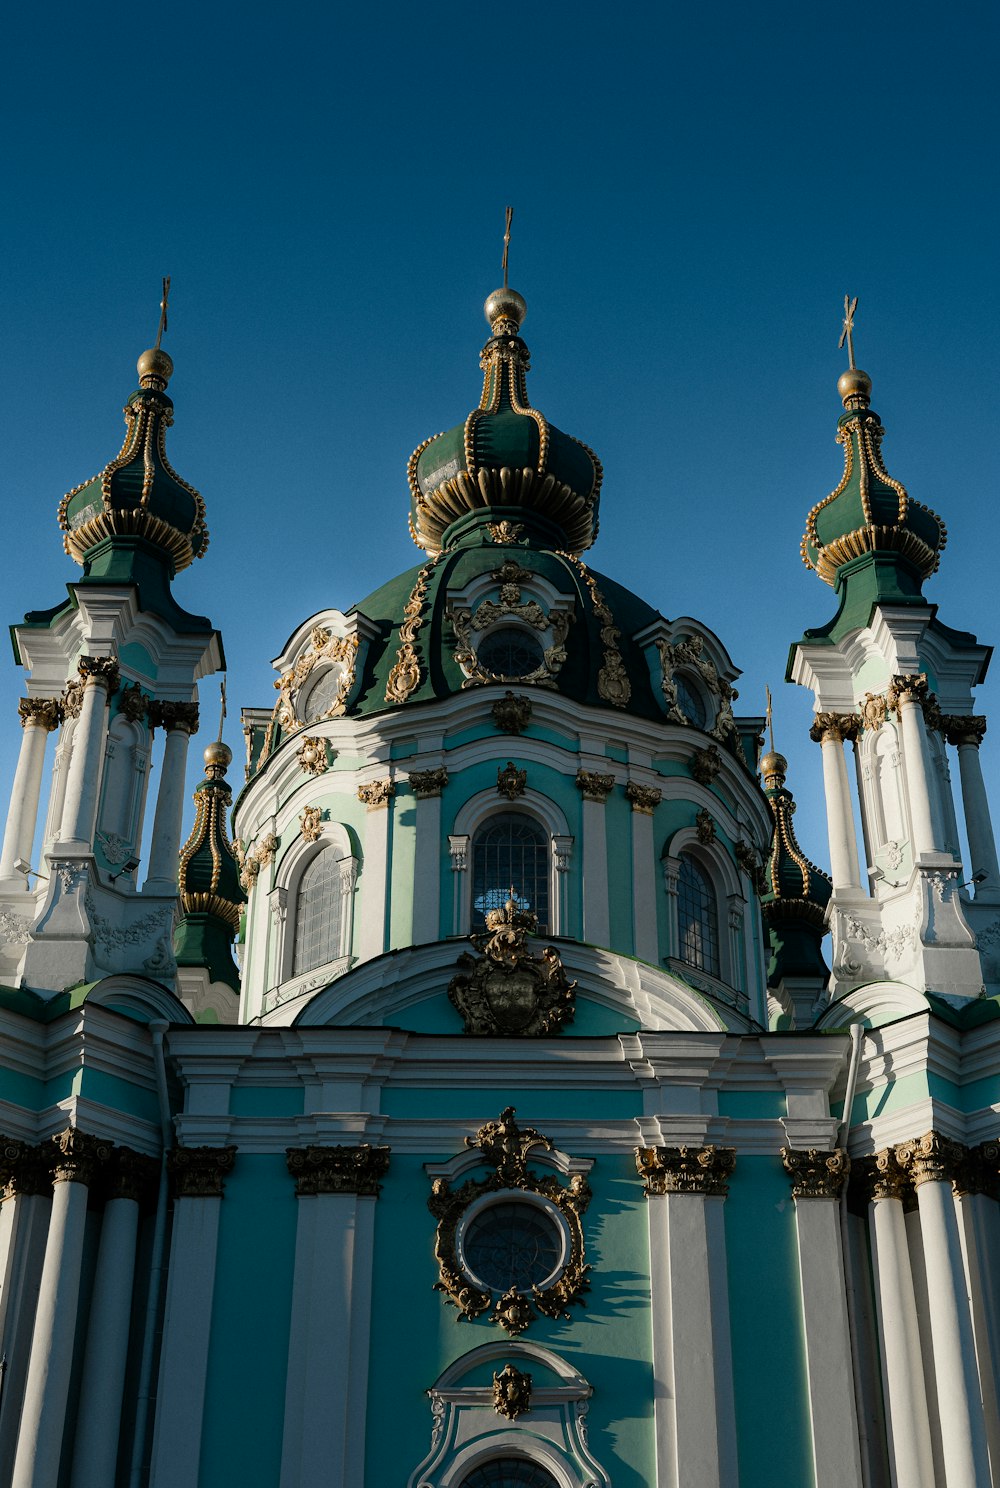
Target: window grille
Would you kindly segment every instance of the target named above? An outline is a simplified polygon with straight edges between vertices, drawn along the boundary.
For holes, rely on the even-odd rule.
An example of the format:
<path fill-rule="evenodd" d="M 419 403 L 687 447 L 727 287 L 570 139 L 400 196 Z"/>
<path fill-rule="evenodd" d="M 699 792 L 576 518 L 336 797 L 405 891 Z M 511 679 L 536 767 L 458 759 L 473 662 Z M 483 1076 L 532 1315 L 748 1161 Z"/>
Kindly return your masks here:
<path fill-rule="evenodd" d="M 704 701 L 696 685 L 682 673 L 674 675 L 674 684 L 680 709 L 689 722 L 699 729 L 705 729 L 707 725 L 707 714 Z"/>
<path fill-rule="evenodd" d="M 333 851 L 323 850 L 314 858 L 302 875 L 297 896 L 293 966 L 293 975 L 307 972 L 339 956 L 343 910 L 342 860 L 337 858 Z"/>
<path fill-rule="evenodd" d="M 515 902 L 520 910 L 529 910 L 537 915 L 540 933 L 548 933 L 549 917 L 549 840 L 543 828 L 526 816 L 512 814 L 490 819 L 474 836 L 472 859 L 472 928 L 483 928 L 487 911 L 503 907 L 513 886 Z"/>
<path fill-rule="evenodd" d="M 719 975 L 718 917 L 715 891 L 707 876 L 691 857 L 682 854 L 680 861 L 678 900 L 679 958 L 715 977 Z"/>
<path fill-rule="evenodd" d="M 497 676 L 510 677 L 524 677 L 537 670 L 544 663 L 544 650 L 536 637 L 518 627 L 505 626 L 489 632 L 481 639 L 477 652 L 477 659 L 481 667 Z"/>

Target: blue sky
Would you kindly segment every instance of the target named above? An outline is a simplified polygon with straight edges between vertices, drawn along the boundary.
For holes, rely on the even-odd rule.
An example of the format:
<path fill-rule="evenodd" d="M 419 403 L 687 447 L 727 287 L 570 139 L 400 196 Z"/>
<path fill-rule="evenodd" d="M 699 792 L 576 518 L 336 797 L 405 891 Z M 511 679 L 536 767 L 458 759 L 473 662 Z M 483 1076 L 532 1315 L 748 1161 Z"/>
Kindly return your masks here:
<path fill-rule="evenodd" d="M 781 682 L 789 642 L 833 613 L 833 593 L 801 565 L 798 548 L 807 510 L 839 480 L 837 350 L 843 293 L 858 294 L 857 361 L 872 375 L 889 471 L 943 516 L 951 534 L 940 572 L 925 588 L 949 624 L 995 639 L 997 448 L 997 8 L 984 3 L 915 3 L 855 10 L 821 4 L 402 6 L 51 6 L 6 17 L 0 139 L 5 187 L 0 225 L 2 498 L 9 525 L 1 559 L 7 619 L 55 603 L 78 571 L 62 552 L 55 514 L 60 496 L 116 454 L 136 357 L 155 334 L 161 274 L 173 276 L 168 348 L 175 361 L 172 462 L 205 496 L 213 542 L 206 558 L 176 579 L 177 599 L 223 629 L 233 705 L 272 701 L 270 660 L 303 617 L 328 604 L 346 609 L 419 557 L 407 534 L 405 460 L 418 441 L 461 420 L 478 399 L 483 298 L 498 280 L 504 204 L 515 204 L 510 281 L 527 296 L 532 398 L 552 421 L 596 448 L 607 470 L 593 567 L 627 583 L 667 615 L 694 614 L 716 629 L 743 670 L 741 707 L 761 712 L 765 682 L 774 691 L 777 744 L 790 758 L 802 843 L 826 862 L 818 751 L 807 742 L 810 696 Z M 0 775 L 13 775 L 19 675 L 0 668 Z M 983 749 L 989 779 L 1000 785 L 1000 721 Z M 989 679 L 980 704 L 989 715 L 997 683 Z M 239 723 L 231 715 L 228 738 L 239 758 Z"/>

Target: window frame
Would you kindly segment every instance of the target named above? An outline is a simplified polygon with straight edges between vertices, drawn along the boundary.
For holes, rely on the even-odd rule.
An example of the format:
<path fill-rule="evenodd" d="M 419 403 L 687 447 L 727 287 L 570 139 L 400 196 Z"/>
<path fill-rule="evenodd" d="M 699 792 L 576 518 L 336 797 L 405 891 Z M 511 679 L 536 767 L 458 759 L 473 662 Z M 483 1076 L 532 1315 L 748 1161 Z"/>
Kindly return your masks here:
<path fill-rule="evenodd" d="M 472 929 L 472 852 L 475 836 L 491 817 L 523 814 L 542 827 L 549 840 L 549 920 L 546 934 L 551 937 L 568 935 L 567 881 L 573 854 L 574 840 L 563 812 L 548 798 L 537 793 L 508 802 L 499 800 L 496 791 L 483 791 L 467 800 L 457 812 L 448 835 L 451 864 L 456 883 L 454 896 L 451 935 L 467 937 Z M 460 877 L 467 874 L 465 883 Z"/>
<path fill-rule="evenodd" d="M 300 837 L 291 847 L 279 866 L 274 894 L 274 902 L 280 927 L 276 959 L 277 975 L 274 983 L 279 986 L 298 980 L 311 980 L 320 975 L 325 967 L 333 969 L 346 960 L 349 964 L 353 946 L 355 893 L 360 862 L 347 829 L 340 823 L 324 823 L 323 838 L 317 843 L 308 843 Z M 338 954 L 308 971 L 294 971 L 294 964 L 298 902 L 302 881 L 307 870 L 323 852 L 334 852 L 341 867 L 341 916 Z"/>

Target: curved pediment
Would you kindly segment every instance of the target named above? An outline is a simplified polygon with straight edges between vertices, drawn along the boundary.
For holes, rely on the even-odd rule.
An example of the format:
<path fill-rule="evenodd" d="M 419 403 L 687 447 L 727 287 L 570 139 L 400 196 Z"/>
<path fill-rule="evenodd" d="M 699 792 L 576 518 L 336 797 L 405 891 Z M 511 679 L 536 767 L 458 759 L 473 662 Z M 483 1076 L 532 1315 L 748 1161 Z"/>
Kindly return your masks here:
<path fill-rule="evenodd" d="M 422 1032 L 463 1032 L 462 1020 L 447 1001 L 448 985 L 459 970 L 459 957 L 468 950 L 466 941 L 449 940 L 389 953 L 362 964 L 326 987 L 284 1002 L 262 1020 L 268 1026 L 296 1025 L 391 1026 Z M 645 1029 L 694 1032 L 745 1031 L 748 1023 L 733 1008 L 720 1008 L 668 971 L 596 947 L 555 939 L 567 975 L 577 982 L 577 1017 L 561 1036 L 570 1037 Z"/>

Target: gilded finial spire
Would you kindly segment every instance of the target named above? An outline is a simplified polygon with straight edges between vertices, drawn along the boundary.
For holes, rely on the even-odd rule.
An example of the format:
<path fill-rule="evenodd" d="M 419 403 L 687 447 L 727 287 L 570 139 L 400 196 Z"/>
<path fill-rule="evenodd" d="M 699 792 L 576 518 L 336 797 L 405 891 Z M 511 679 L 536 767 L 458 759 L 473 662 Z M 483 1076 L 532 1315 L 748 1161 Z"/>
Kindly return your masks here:
<path fill-rule="evenodd" d="M 221 744 L 224 724 L 227 714 L 226 676 L 223 675 L 220 685 L 220 704 L 221 702 L 219 727 L 216 742 Z"/>
<path fill-rule="evenodd" d="M 853 336 L 854 317 L 858 304 L 858 299 L 856 295 L 852 301 L 849 295 L 845 295 L 844 302 L 844 314 L 843 327 L 838 345 L 839 349 L 843 349 L 846 341 L 849 359 L 849 369 L 852 371 L 856 370 Z"/>
<path fill-rule="evenodd" d="M 504 289 L 508 289 L 508 256 L 511 233 L 511 227 L 514 210 L 512 206 L 506 206 L 506 212 L 503 254 L 502 259 L 503 285 Z"/>
<path fill-rule="evenodd" d="M 160 317 L 154 349 L 159 350 L 161 345 L 162 336 L 168 327 L 168 303 L 171 279 L 169 275 L 162 278 L 162 298 L 160 304 Z"/>

